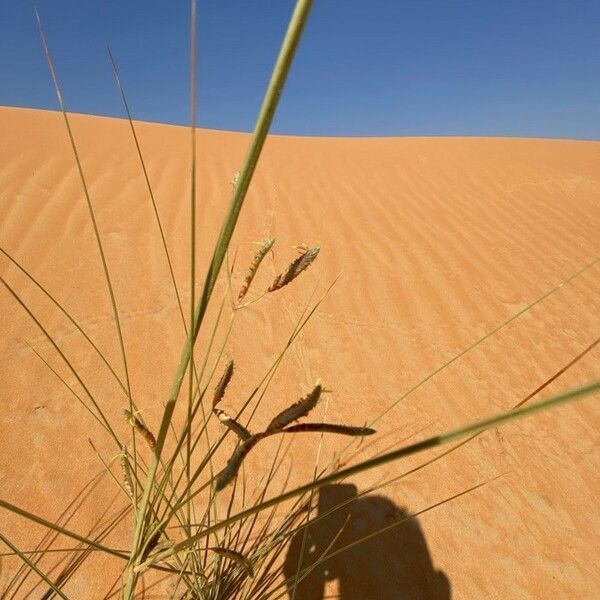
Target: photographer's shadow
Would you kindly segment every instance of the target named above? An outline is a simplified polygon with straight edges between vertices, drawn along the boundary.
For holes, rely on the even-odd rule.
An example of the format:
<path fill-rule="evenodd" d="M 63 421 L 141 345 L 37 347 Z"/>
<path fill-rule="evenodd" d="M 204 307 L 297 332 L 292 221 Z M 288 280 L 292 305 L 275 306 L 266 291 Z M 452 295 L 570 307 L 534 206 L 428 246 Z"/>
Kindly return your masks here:
<path fill-rule="evenodd" d="M 306 541 L 304 528 L 292 538 L 283 568 L 290 596 L 298 571 L 298 565 L 301 557 L 300 574 L 326 554 L 332 554 L 346 546 L 351 546 L 319 564 L 298 584 L 294 600 L 324 600 L 326 581 L 339 580 L 339 600 L 447 600 L 451 598 L 450 583 L 443 572 L 435 570 L 421 529 L 415 517 L 405 520 L 408 514 L 385 497 L 370 495 L 358 498 L 355 485 L 327 485 L 319 490 L 318 513 L 310 518 L 324 515 L 337 506 L 343 506 L 307 527 Z M 367 537 L 387 527 L 386 531 L 372 537 Z"/>

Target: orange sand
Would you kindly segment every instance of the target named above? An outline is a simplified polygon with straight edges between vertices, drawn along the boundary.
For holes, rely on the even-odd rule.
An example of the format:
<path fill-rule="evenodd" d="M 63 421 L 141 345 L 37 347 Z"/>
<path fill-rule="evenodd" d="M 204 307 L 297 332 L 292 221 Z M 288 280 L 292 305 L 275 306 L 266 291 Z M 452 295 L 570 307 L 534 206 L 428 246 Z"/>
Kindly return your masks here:
<path fill-rule="evenodd" d="M 254 290 L 264 288 L 295 254 L 294 243 L 318 244 L 322 250 L 317 262 L 297 282 L 241 312 L 225 354 L 236 359 L 237 371 L 225 405 L 232 407 L 253 387 L 283 345 L 314 290 L 313 300 L 339 275 L 339 279 L 286 358 L 255 418 L 261 425 L 286 404 L 305 393 L 318 376 L 330 390 L 326 419 L 358 424 L 372 419 L 418 382 L 600 255 L 600 142 L 478 138 L 407 138 L 339 139 L 271 136 L 267 141 L 233 240 L 238 252 L 232 281 L 237 291 L 257 240 L 272 234 L 278 241 L 258 276 Z M 597 506 L 600 493 L 599 408 L 597 397 L 485 434 L 449 456 L 378 491 L 382 504 L 417 512 L 477 484 L 498 477 L 485 486 L 417 517 L 435 569 L 445 574 L 454 598 L 597 598 L 600 591 L 597 563 L 600 520 Z M 0 108 L 0 243 L 71 311 L 121 374 L 122 367 L 98 252 L 61 115 L 55 112 Z M 147 191 L 126 120 L 74 115 L 72 119 L 121 311 L 132 388 L 147 422 L 156 428 L 183 340 L 183 332 Z M 595 264 L 440 372 L 398 404 L 377 424 L 378 436 L 362 446 L 360 458 L 511 407 L 560 370 L 598 337 L 600 330 L 600 263 Z M 0 291 L 0 497 L 54 521 L 102 466 L 87 441 L 90 437 L 107 461 L 117 454 L 106 435 L 29 346 L 34 348 L 73 386 L 74 380 L 42 333 L 3 287 Z M 185 305 L 189 304 L 189 134 L 183 127 L 139 123 L 138 130 Z M 201 130 L 198 135 L 198 273 L 203 273 L 229 199 L 231 178 L 242 162 L 249 135 Z M 35 312 L 125 435 L 128 429 L 120 414 L 125 402 L 107 371 L 72 326 L 2 254 L 0 272 Z M 64 588 L 74 599 L 102 598 L 118 574 L 119 561 L 92 557 Z M 599 377 L 599 345 L 542 392 L 546 396 Z M 87 535 L 105 503 L 119 492 L 107 476 L 68 527 Z M 43 531 L 1 510 L 0 530 L 21 549 L 33 549 Z M 304 437 L 292 446 L 293 482 L 305 482 L 312 472 L 317 443 Z M 388 598 L 396 598 L 393 575 L 365 563 L 357 597 L 369 598 L 388 580 Z M 435 452 L 352 479 L 358 489 L 401 473 L 434 456 Z M 19 562 L 2 557 L 0 590 L 5 590 Z M 268 469 L 269 447 L 257 448 L 252 464 L 259 474 Z M 110 539 L 115 547 L 128 547 L 128 525 Z M 10 598 L 41 597 L 42 587 L 28 597 L 33 577 Z M 328 437 L 320 454 L 325 465 L 339 442 Z M 74 542 L 61 538 L 56 547 L 72 547 Z"/>

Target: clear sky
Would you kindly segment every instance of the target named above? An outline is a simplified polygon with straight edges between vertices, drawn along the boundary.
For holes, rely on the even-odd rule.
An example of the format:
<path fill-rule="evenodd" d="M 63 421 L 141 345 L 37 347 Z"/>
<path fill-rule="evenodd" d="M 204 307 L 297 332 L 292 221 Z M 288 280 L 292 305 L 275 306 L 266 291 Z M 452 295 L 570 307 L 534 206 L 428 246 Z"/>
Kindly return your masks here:
<path fill-rule="evenodd" d="M 496 135 L 600 139 L 600 0 L 316 0 L 273 126 L 273 132 L 307 135 Z M 106 43 L 110 43 L 120 68 L 135 119 L 185 124 L 188 120 L 189 2 L 185 0 L 40 0 L 36 1 L 44 23 L 69 111 L 123 116 L 106 52 Z M 200 126 L 222 129 L 251 130 L 294 0 L 199 0 L 198 114 Z M 58 108 L 36 27 L 32 4 L 29 0 L 0 0 L 0 105 Z"/>

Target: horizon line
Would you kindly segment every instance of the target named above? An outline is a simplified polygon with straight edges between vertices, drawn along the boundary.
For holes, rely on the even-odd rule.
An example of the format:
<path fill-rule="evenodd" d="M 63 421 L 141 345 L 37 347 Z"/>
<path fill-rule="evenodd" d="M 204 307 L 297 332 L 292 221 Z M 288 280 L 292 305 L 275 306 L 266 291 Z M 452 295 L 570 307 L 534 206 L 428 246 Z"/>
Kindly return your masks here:
<path fill-rule="evenodd" d="M 432 138 L 462 138 L 485 139 L 509 139 L 585 142 L 600 143 L 600 138 L 577 138 L 554 136 L 527 136 L 515 134 L 449 134 L 445 133 L 435 134 L 417 134 L 413 133 L 399 134 L 345 135 L 310 134 L 269 131 L 270 136 L 294 138 L 337 139 L 384 139 L 417 138 L 423 139 Z M 104 113 L 89 113 L 68 109 L 67 113 L 73 115 L 129 121 L 127 116 Z M 0 109 L 33 110 L 44 112 L 61 113 L 59 108 L 40 107 L 40 106 L 0 104 Z M 133 117 L 133 122 L 176 127 L 189 128 L 190 124 L 171 121 L 155 121 Z M 196 126 L 197 130 L 211 131 L 225 133 L 248 135 L 252 134 L 254 130 L 238 130 L 214 127 Z"/>

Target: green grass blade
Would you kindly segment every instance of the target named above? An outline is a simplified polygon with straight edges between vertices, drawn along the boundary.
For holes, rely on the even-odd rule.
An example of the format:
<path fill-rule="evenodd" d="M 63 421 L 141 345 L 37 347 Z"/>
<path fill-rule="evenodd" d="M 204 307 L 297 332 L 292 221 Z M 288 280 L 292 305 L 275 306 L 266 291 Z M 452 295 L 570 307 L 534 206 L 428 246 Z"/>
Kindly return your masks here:
<path fill-rule="evenodd" d="M 28 556 L 21 552 L 0 532 L 0 540 L 16 554 L 20 557 L 23 562 L 43 580 L 57 594 L 64 600 L 70 600 L 49 578 L 45 573 L 38 568 L 36 564 L 29 559 Z"/>
<path fill-rule="evenodd" d="M 107 367 L 125 394 L 128 393 L 122 381 L 104 355 L 75 319 L 53 295 L 22 265 L 4 249 L 0 246 L 0 252 L 20 270 L 60 311 L 73 325 L 77 329 L 90 345 Z"/>
<path fill-rule="evenodd" d="M 89 547 L 112 555 L 122 559 L 129 560 L 129 555 L 118 550 L 105 546 L 74 532 L 53 523 L 28 511 L 10 503 L 4 500 L 0 499 L 0 507 L 45 527 L 82 543 Z"/>
<path fill-rule="evenodd" d="M 375 419 L 369 425 L 374 425 L 399 403 L 449 366 L 471 351 L 514 321 L 526 313 L 563 287 L 566 284 L 570 282 L 598 263 L 600 258 L 596 257 L 595 259 L 588 263 L 542 295 L 522 309 L 495 327 L 473 343 L 444 363 L 438 368 L 430 373 L 398 398 Z"/>
<path fill-rule="evenodd" d="M 165 234 L 157 207 L 156 200 L 143 154 L 125 91 L 117 64 L 109 46 L 107 49 L 118 89 L 123 103 L 140 163 L 157 225 L 159 230 L 161 241 L 168 266 L 171 281 L 175 294 L 177 303 L 185 330 L 187 335 L 187 330 L 180 293 L 176 282 L 172 260 L 169 252 Z"/>
<path fill-rule="evenodd" d="M 129 399 L 130 409 L 133 413 L 134 407 L 132 398 L 128 367 L 118 308 L 108 266 L 96 219 L 95 213 L 76 144 L 57 75 L 39 13 L 36 8 L 35 13 L 39 31 L 57 97 L 63 117 L 79 175 L 95 236 L 101 260 L 109 294 L 124 368 L 127 393 Z"/>
<path fill-rule="evenodd" d="M 401 402 L 451 365 L 493 336 L 546 299 L 556 293 L 565 285 L 569 283 L 596 265 L 600 261 L 600 257 L 595 257 L 594 259 L 573 273 L 522 309 L 514 314 L 458 353 L 454 355 L 434 370 L 430 372 L 397 398 L 374 419 L 368 425 L 373 426 Z M 350 442 L 339 451 L 338 456 L 344 453 L 352 446 L 354 442 Z"/>
<path fill-rule="evenodd" d="M 284 493 L 243 511 L 210 527 L 190 538 L 183 540 L 167 551 L 157 557 L 158 561 L 186 548 L 197 540 L 250 515 L 256 512 L 261 511 L 317 488 L 383 465 L 468 436 L 543 411 L 560 406 L 599 392 L 600 388 L 600 381 L 594 381 L 584 386 L 572 389 L 566 392 L 516 410 L 500 414 L 442 434 L 379 456 L 344 469 Z"/>
<path fill-rule="evenodd" d="M 369 489 L 362 493 L 369 493 L 387 486 L 409 475 L 411 475 L 432 464 L 452 453 L 478 437 L 484 431 L 478 431 L 463 439 L 455 445 L 434 457 L 415 467 L 405 472 Z M 573 359 L 516 404 L 509 410 L 513 411 L 516 410 L 528 402 L 541 391 L 554 381 L 585 356 L 595 347 L 600 343 L 600 338 L 598 338 L 589 345 Z"/>
<path fill-rule="evenodd" d="M 28 314 L 49 341 L 65 363 L 89 398 L 101 419 L 106 429 L 120 448 L 121 444 L 117 436 L 91 392 L 66 356 L 62 351 L 50 334 L 20 297 L 8 283 L 0 276 L 0 281 L 14 298 Z"/>

